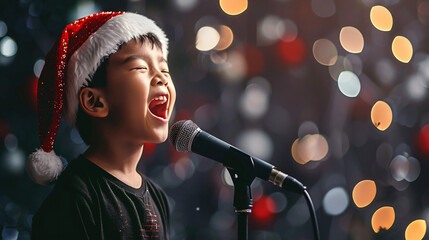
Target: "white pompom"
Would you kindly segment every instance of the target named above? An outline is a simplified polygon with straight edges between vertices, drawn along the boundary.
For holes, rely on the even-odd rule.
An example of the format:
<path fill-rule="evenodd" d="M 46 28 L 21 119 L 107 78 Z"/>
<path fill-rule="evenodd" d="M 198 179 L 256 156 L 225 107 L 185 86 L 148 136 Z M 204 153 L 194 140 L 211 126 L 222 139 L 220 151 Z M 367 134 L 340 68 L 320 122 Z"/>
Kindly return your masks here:
<path fill-rule="evenodd" d="M 63 169 L 63 163 L 59 157 L 58 157 L 53 150 L 50 152 L 46 152 L 41 149 L 39 149 L 30 155 L 27 162 L 27 171 L 31 179 L 35 182 L 42 185 L 47 185 L 52 183 L 56 181 L 58 177 L 61 173 Z"/>

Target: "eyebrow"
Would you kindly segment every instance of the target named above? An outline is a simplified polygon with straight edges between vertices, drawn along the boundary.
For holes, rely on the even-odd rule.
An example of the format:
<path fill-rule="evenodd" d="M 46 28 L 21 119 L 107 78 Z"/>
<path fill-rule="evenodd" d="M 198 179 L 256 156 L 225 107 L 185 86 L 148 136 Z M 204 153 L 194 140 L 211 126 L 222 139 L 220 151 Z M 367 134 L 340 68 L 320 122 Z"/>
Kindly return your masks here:
<path fill-rule="evenodd" d="M 128 57 L 123 61 L 122 61 L 121 65 L 123 65 L 129 62 L 137 59 L 141 59 L 145 61 L 147 61 L 148 57 L 145 55 L 132 55 Z M 163 62 L 167 63 L 167 60 L 162 56 L 161 55 L 158 59 L 159 64 L 160 63 Z"/>

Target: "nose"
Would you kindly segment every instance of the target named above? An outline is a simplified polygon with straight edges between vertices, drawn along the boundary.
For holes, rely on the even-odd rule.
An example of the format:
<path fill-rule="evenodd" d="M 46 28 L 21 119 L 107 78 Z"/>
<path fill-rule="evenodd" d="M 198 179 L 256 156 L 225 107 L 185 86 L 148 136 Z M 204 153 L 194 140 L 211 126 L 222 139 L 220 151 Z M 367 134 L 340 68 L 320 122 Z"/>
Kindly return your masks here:
<path fill-rule="evenodd" d="M 153 84 L 156 85 L 163 85 L 167 86 L 168 84 L 168 80 L 167 78 L 162 72 L 158 71 L 157 72 L 153 79 Z"/>

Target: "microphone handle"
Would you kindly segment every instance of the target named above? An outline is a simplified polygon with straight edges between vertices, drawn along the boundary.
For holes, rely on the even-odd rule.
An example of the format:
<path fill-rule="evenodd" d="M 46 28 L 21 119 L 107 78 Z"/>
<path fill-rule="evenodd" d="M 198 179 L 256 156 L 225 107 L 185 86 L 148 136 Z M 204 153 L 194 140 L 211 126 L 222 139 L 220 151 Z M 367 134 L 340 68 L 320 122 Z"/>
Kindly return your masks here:
<path fill-rule="evenodd" d="M 231 145 L 198 128 L 190 141 L 191 146 L 187 146 L 189 150 L 200 155 L 214 160 L 222 164 L 226 167 L 242 173 L 246 172 L 249 176 L 245 176 L 250 180 L 255 177 L 257 177 L 270 182 L 284 189 L 298 193 L 302 193 L 306 188 L 303 184 L 294 178 L 278 170 L 271 164 L 256 157 L 254 157 Z"/>

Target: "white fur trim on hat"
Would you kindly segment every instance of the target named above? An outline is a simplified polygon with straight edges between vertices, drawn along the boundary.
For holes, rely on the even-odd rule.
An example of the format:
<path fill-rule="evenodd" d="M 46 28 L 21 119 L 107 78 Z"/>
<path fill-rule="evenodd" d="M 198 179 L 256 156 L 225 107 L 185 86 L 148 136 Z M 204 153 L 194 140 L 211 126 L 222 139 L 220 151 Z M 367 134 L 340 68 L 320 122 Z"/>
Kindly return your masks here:
<path fill-rule="evenodd" d="M 153 20 L 141 15 L 132 13 L 125 13 L 111 18 L 86 40 L 83 44 L 71 57 L 68 66 L 66 84 L 66 96 L 65 115 L 68 121 L 74 126 L 79 102 L 78 97 L 78 93 L 81 87 L 85 84 L 88 77 L 94 74 L 104 57 L 116 52 L 119 44 L 126 43 L 132 39 L 148 33 L 154 34 L 159 40 L 161 44 L 163 56 L 166 60 L 168 53 L 168 40 L 164 32 L 155 24 Z"/>
<path fill-rule="evenodd" d="M 42 185 L 47 185 L 55 182 L 62 171 L 64 166 L 61 160 L 55 153 L 53 150 L 50 152 L 45 152 L 41 149 L 36 149 L 38 150 L 30 155 L 26 165 L 27 171 L 31 179 L 35 182 Z"/>

